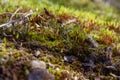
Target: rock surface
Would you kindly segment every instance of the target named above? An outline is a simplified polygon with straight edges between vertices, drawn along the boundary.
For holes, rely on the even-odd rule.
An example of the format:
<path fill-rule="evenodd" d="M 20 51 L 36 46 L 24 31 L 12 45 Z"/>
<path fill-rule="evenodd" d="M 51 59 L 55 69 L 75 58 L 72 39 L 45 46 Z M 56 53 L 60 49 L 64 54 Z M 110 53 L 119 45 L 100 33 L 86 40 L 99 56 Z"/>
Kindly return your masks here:
<path fill-rule="evenodd" d="M 47 69 L 43 69 L 35 68 L 33 69 L 31 69 L 30 72 L 28 76 L 28 80 L 55 80 L 55 78 Z"/>
<path fill-rule="evenodd" d="M 34 68 L 46 69 L 46 63 L 42 61 L 37 60 L 33 60 L 32 62 L 31 60 L 31 67 Z"/>
<path fill-rule="evenodd" d="M 28 80 L 55 80 L 54 74 L 53 76 L 46 68 L 46 66 L 45 62 L 37 60 L 33 60 L 31 63 L 31 67 L 30 72 L 28 76 Z"/>

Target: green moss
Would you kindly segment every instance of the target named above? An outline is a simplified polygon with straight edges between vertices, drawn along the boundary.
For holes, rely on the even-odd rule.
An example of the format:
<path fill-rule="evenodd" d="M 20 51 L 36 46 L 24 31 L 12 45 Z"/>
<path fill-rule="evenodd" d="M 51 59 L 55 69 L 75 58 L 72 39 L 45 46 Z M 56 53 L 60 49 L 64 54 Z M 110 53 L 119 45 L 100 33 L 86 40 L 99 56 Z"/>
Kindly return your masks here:
<path fill-rule="evenodd" d="M 12 56 L 15 58 L 17 58 L 21 56 L 21 53 L 14 53 Z"/>
<path fill-rule="evenodd" d="M 0 1 L 0 15 L 4 17 L 1 17 L 0 18 L 4 18 L 0 21 L 1 24 L 8 22 L 10 17 L 5 17 L 5 19 L 3 13 L 7 12 L 14 13 L 18 8 L 22 7 L 22 9 L 18 12 L 22 13 L 27 12 L 31 10 L 33 11 L 33 13 L 29 18 L 30 22 L 27 24 L 31 24 L 29 25 L 22 25 L 14 26 L 14 30 L 11 28 L 8 32 L 6 29 L 6 33 L 14 35 L 14 37 L 13 37 L 16 41 L 22 38 L 26 40 L 26 42 L 29 41 L 36 41 L 40 43 L 39 45 L 45 46 L 45 50 L 47 47 L 52 52 L 56 52 L 59 56 L 60 54 L 65 52 L 71 53 L 76 55 L 80 50 L 80 55 L 82 55 L 82 57 L 87 57 L 85 56 L 95 51 L 98 55 L 100 54 L 104 54 L 104 47 L 113 43 L 119 43 L 120 38 L 118 34 L 120 30 L 119 29 L 120 19 L 119 15 L 115 12 L 114 8 L 101 6 L 101 4 L 95 4 L 89 0 L 58 0 L 60 1 L 52 0 L 8 0 L 10 1 L 2 5 L 1 0 Z M 53 57 L 49 59 L 48 57 L 38 57 L 42 60 L 46 62 L 50 62 L 56 64 L 61 70 L 60 71 L 49 68 L 49 71 L 55 75 L 56 79 L 57 80 L 61 80 L 60 77 L 63 69 L 68 69 L 68 71 L 73 64 L 67 64 L 65 67 L 64 60 L 60 60 L 63 59 L 58 57 Z M 99 42 L 99 48 L 92 50 L 89 49 L 88 45 L 86 46 L 84 41 L 87 37 L 87 35 L 91 35 L 95 40 Z M 11 46 L 14 48 L 10 51 L 7 47 L 7 38 L 3 38 L 4 43 L 2 46 L 2 51 L 0 54 L 0 58 L 4 57 L 5 56 L 4 52 L 11 51 L 15 49 L 15 46 Z M 13 54 L 12 53 L 11 61 L 8 61 L 8 65 L 13 63 L 15 59 L 21 57 L 23 52 L 22 53 L 18 51 Z M 45 8 L 51 13 L 56 17 L 54 18 L 49 16 L 45 14 L 43 8 Z M 71 23 L 64 26 L 60 26 L 64 23 L 66 23 L 70 20 L 75 19 L 79 20 L 75 22 L 77 23 Z M 24 68 L 25 75 L 29 73 L 28 68 L 28 66 Z M 42 13 L 42 17 L 46 19 L 45 21 L 39 20 L 39 17 Z M 98 76 L 102 74 L 101 70 L 101 66 L 98 73 Z M 36 23 L 42 27 L 35 27 L 34 23 Z M 62 23 L 58 23 L 59 17 L 60 19 Z M 108 77 L 105 77 L 105 79 L 110 79 L 109 75 Z M 17 14 L 14 16 L 18 17 L 21 16 Z M 64 18 L 62 20 L 61 17 L 63 14 Z M 92 76 L 91 79 L 93 78 Z"/>
<path fill-rule="evenodd" d="M 2 58 L 6 55 L 5 54 L 1 52 L 0 54 L 0 58 Z"/>

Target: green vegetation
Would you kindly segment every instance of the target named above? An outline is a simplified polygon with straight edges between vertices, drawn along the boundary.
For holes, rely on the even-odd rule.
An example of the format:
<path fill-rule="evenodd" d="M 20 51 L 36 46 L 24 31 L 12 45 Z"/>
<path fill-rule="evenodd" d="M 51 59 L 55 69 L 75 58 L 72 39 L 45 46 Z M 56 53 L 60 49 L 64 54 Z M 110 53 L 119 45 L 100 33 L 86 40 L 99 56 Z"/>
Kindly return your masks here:
<path fill-rule="evenodd" d="M 42 12 L 43 12 L 43 8 L 45 8 L 50 11 L 51 11 L 51 13 L 56 15 L 57 16 L 62 15 L 60 16 L 65 17 L 71 20 L 72 16 L 76 16 L 78 19 L 78 20 L 80 23 L 79 27 L 83 28 L 84 32 L 88 34 L 90 34 L 96 38 L 94 39 L 100 39 L 97 41 L 100 41 L 106 44 L 115 43 L 113 42 L 119 41 L 119 37 L 117 35 L 119 31 L 119 19 L 120 19 L 118 14 L 117 13 L 114 9 L 115 8 L 109 7 L 101 8 L 102 4 L 100 5 L 95 4 L 92 2 L 88 0 L 79 1 L 69 1 L 69 3 L 66 2 L 68 1 L 59 1 L 49 0 L 51 1 L 45 0 L 47 1 L 41 0 L 35 1 L 19 0 L 15 0 L 17 1 L 10 0 L 9 2 L 5 3 L 2 5 L 1 6 L 0 12 L 13 12 L 18 9 L 18 8 L 22 6 L 22 9 L 25 9 L 21 12 L 23 12 L 31 10 L 33 11 L 33 16 L 30 18 L 32 18 Z M 49 25 L 46 25 L 42 24 L 42 26 L 46 26 L 50 28 L 53 27 L 59 28 L 57 27 L 61 26 L 55 22 L 57 21 L 51 20 L 50 19 Z M 59 36 L 58 33 L 55 32 L 54 31 L 52 36 L 52 32 L 50 32 L 47 29 L 42 31 L 47 35 L 51 34 L 51 37 Z M 110 39 L 110 42 L 106 42 L 103 40 L 102 39 L 106 36 L 108 36 L 108 39 Z M 22 34 L 26 32 L 27 33 L 33 35 L 34 33 L 35 32 L 31 32 L 29 33 L 25 31 L 24 31 L 26 27 L 23 27 L 23 32 L 21 32 Z M 42 40 L 40 39 L 47 37 L 42 35 L 38 37 L 36 36 L 38 40 Z M 31 38 L 33 39 L 36 37 L 34 36 Z M 31 26 L 27 27 L 29 28 L 33 27 Z M 48 31 L 49 33 L 47 33 L 44 31 Z M 4 24 L 6 21 L 5 19 Z M 6 20 L 9 21 L 9 20 L 10 19 Z M 18 37 L 18 35 L 15 36 Z M 68 26 L 70 25 L 65 25 Z M 35 27 L 34 25 L 33 28 Z M 58 29 L 57 31 L 59 31 Z M 54 4 L 55 3 L 57 4 Z M 5 4 L 7 5 L 4 5 Z M 13 5 L 14 4 L 16 5 Z M 17 14 L 16 15 L 17 17 Z M 55 33 L 57 34 L 54 34 Z M 95 34 L 96 33 L 98 34 Z"/>
<path fill-rule="evenodd" d="M 103 47 L 108 46 L 112 47 L 114 56 L 120 53 L 116 51 L 119 50 L 120 46 L 118 43 L 120 43 L 120 35 L 119 37 L 120 29 L 120 20 L 119 13 L 115 7 L 113 6 L 106 6 L 102 3 L 98 4 L 96 3 L 92 0 L 10 0 L 7 2 L 3 1 L 5 0 L 0 0 L 0 27 L 0 34 L 1 34 L 0 38 L 4 43 L 0 45 L 2 49 L 1 51 L 0 49 L 0 59 L 4 57 L 10 59 L 7 57 L 11 55 L 2 53 L 12 53 L 13 51 L 12 58 L 13 60 L 18 60 L 18 61 L 23 59 L 23 63 L 24 61 L 24 56 L 22 55 L 26 55 L 25 58 L 30 57 L 34 55 L 34 48 L 41 49 L 43 49 L 44 57 L 42 58 L 39 57 L 38 59 L 42 60 L 48 63 L 50 62 L 56 65 L 60 65 L 61 69 L 61 71 L 54 70 L 54 69 L 50 67 L 48 68 L 50 72 L 54 74 L 57 80 L 60 80 L 61 77 L 63 72 L 68 68 L 72 73 L 73 71 L 73 75 L 77 74 L 77 70 L 73 68 L 72 70 L 73 65 L 69 64 L 67 64 L 64 68 L 64 63 L 61 58 L 63 56 L 67 54 L 71 54 L 76 56 L 81 59 L 85 58 L 85 57 L 93 52 L 97 52 L 98 54 L 96 55 L 102 54 L 100 53 L 104 54 Z M 88 36 L 91 36 L 99 45 L 99 47 L 94 49 L 93 50 L 89 48 L 89 44 L 87 44 L 86 40 Z M 47 53 L 44 51 L 47 50 L 50 56 L 49 51 L 58 55 L 58 59 L 52 56 L 53 59 L 50 59 L 50 60 L 45 57 Z M 24 50 L 17 50 L 16 45 L 18 48 L 18 44 L 20 49 L 21 47 L 28 48 Z M 29 73 L 28 68 L 28 64 L 26 68 L 25 66 L 25 74 Z M 101 75 L 102 73 L 100 69 L 99 68 L 98 74 Z M 79 64 L 75 63 L 75 67 Z M 92 79 L 92 75 L 88 77 Z M 6 23 L 6 24 L 7 25 L 3 26 L 2 25 Z M 17 73 L 21 75 L 22 72 Z M 23 57 L 20 60 L 19 57 Z M 6 36 L 2 34 L 4 34 L 5 32 Z M 6 63 L 6 65 L 10 64 Z M 29 59 L 32 60 L 32 58 Z"/>

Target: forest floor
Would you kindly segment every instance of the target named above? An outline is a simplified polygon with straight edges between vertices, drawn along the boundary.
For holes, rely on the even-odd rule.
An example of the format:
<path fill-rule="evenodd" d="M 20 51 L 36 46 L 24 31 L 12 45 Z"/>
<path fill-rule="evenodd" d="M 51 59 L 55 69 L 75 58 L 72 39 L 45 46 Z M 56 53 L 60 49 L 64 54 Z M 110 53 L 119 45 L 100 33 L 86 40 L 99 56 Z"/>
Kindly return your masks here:
<path fill-rule="evenodd" d="M 72 0 L 68 3 L 67 1 L 62 1 L 62 0 L 58 2 L 54 0 L 30 0 L 32 1 L 24 0 L 15 0 L 17 1 L 12 0 L 8 1 L 0 0 L 0 80 L 119 80 L 120 78 L 120 35 L 119 37 L 120 31 L 120 21 L 119 13 L 116 8 L 112 7 L 105 6 L 104 7 L 102 3 L 98 5 L 94 2 L 83 0 L 83 2 L 76 0 L 76 2 Z"/>

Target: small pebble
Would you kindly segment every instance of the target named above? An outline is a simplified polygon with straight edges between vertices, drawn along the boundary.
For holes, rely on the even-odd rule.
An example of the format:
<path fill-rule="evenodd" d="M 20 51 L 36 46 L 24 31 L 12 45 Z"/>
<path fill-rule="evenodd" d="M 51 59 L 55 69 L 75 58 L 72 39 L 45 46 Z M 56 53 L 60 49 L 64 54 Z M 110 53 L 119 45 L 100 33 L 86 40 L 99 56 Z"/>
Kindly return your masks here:
<path fill-rule="evenodd" d="M 97 48 L 99 46 L 98 43 L 94 40 L 93 40 L 91 36 L 88 36 L 88 38 L 86 40 L 89 45 L 93 48 Z"/>
<path fill-rule="evenodd" d="M 70 56 L 64 56 L 64 61 L 69 62 L 70 62 L 71 64 L 72 60 Z"/>
<path fill-rule="evenodd" d="M 37 60 L 33 60 L 31 63 L 31 67 L 34 68 L 46 69 L 46 63 L 42 61 Z"/>
<path fill-rule="evenodd" d="M 8 60 L 4 58 L 0 58 L 0 63 L 6 63 Z"/>
<path fill-rule="evenodd" d="M 60 71 L 60 68 L 57 67 L 56 70 L 59 71 Z"/>
<path fill-rule="evenodd" d="M 73 56 L 64 56 L 64 61 L 71 63 L 76 60 L 77 60 L 77 57 Z"/>
<path fill-rule="evenodd" d="M 36 57 L 37 57 L 42 53 L 38 50 L 37 51 L 36 50 L 34 54 L 35 56 Z"/>

